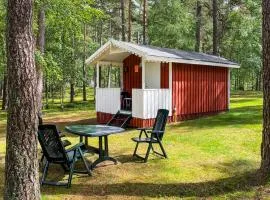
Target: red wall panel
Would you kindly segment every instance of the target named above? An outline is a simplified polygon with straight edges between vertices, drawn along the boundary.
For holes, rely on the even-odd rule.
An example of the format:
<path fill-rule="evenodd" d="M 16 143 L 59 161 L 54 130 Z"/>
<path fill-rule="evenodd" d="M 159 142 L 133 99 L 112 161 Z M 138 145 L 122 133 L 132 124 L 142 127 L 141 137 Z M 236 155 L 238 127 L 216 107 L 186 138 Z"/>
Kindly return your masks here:
<path fill-rule="evenodd" d="M 186 64 L 179 64 L 173 63 L 173 106 L 176 110 L 176 115 L 179 116 L 187 115 L 191 115 L 207 113 L 212 113 L 224 111 L 228 109 L 228 68 L 205 66 L 194 65 Z"/>
<path fill-rule="evenodd" d="M 161 66 L 160 73 L 160 88 L 165 89 L 169 88 L 169 63 L 161 63 L 160 68 Z"/>
<path fill-rule="evenodd" d="M 132 93 L 132 89 L 135 88 L 141 88 L 142 86 L 142 69 L 140 66 L 138 72 L 136 72 L 135 67 L 137 64 L 139 67 L 141 60 L 141 58 L 132 54 L 133 55 L 128 56 L 123 62 L 123 85 L 124 91 L 129 92 L 131 95 Z"/>

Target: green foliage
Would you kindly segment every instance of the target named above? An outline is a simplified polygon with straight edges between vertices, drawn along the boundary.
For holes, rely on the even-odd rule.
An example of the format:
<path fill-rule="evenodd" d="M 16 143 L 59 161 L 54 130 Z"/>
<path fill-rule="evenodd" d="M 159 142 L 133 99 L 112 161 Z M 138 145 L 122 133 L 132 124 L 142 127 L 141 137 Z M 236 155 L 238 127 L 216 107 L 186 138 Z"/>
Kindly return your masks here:
<path fill-rule="evenodd" d="M 154 0 L 151 5 L 151 9 L 149 11 L 149 33 L 150 43 L 153 45 L 170 48 L 175 48 L 179 49 L 188 50 L 194 49 L 195 39 L 195 31 L 194 27 L 195 25 L 194 14 L 189 12 L 188 5 L 181 1 L 177 0 Z"/>
<path fill-rule="evenodd" d="M 40 9 L 44 8 L 46 16 L 45 55 L 36 50 L 35 56 L 37 65 L 45 69 L 44 74 L 49 88 L 55 89 L 73 83 L 77 86 L 82 86 L 83 81 L 93 84 L 94 80 L 94 68 L 87 66 L 86 71 L 87 75 L 85 81 L 83 77 L 82 70 L 84 59 L 90 55 L 111 38 L 121 40 L 121 24 L 120 1 L 110 0 L 35 0 L 34 21 L 34 31 L 36 38 L 38 34 L 38 14 Z M 232 70 L 231 77 L 232 84 L 232 89 L 258 90 L 262 89 L 261 31 L 261 0 L 235 0 L 231 1 L 223 0 L 218 0 L 218 18 L 219 54 L 222 56 L 242 64 L 240 70 Z M 197 0 L 148 0 L 148 25 L 147 29 L 150 45 L 187 50 L 193 50 L 195 46 L 196 12 Z M 207 53 L 212 53 L 212 0 L 200 0 L 202 5 L 201 44 L 201 51 Z M 0 81 L 2 81 L 6 66 L 6 1 L 0 1 Z M 131 24 L 132 24 L 131 41 L 140 43 L 142 39 L 142 0 L 132 0 L 131 11 L 132 15 Z M 126 32 L 128 31 L 128 10 L 127 1 L 125 1 L 125 9 L 126 23 L 124 24 Z M 116 84 L 119 71 L 113 69 L 112 71 Z M 108 73 L 105 69 L 102 76 L 105 77 Z M 84 38 L 84 25 L 86 28 L 86 33 Z M 103 79 L 102 84 L 106 85 L 106 81 Z"/>

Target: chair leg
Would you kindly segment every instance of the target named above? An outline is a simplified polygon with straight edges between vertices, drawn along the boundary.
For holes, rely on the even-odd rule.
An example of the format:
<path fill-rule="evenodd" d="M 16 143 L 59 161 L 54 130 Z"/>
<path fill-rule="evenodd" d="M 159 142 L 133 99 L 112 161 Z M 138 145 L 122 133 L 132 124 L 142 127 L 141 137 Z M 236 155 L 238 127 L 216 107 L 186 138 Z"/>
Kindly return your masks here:
<path fill-rule="evenodd" d="M 168 158 L 164 148 L 160 140 L 159 143 L 159 144 L 165 158 Z"/>
<path fill-rule="evenodd" d="M 148 159 L 150 151 L 152 148 L 152 142 L 150 142 L 147 150 L 145 158 L 144 159 L 145 164 L 146 163 Z"/>
<path fill-rule="evenodd" d="M 74 169 L 75 160 L 74 158 L 70 166 L 69 167 L 69 175 L 67 187 L 68 189 L 71 185 L 72 178 Z"/>
<path fill-rule="evenodd" d="M 49 167 L 49 163 L 47 160 L 44 168 L 42 177 L 41 182 L 40 184 L 43 185 L 43 183 L 45 180 L 47 176 L 47 174 Z"/>
<path fill-rule="evenodd" d="M 83 161 L 89 176 L 91 176 L 92 175 L 90 170 L 88 166 L 85 158 L 80 148 L 79 151 L 81 157 Z"/>
<path fill-rule="evenodd" d="M 135 156 L 138 148 L 139 142 L 137 142 L 133 155 L 134 156 Z"/>

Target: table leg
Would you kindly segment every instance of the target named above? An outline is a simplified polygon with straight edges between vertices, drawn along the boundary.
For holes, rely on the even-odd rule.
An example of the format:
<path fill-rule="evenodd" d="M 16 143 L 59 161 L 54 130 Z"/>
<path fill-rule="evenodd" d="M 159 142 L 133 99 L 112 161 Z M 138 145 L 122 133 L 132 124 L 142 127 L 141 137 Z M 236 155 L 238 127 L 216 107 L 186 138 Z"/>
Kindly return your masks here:
<path fill-rule="evenodd" d="M 108 136 L 106 136 L 108 135 L 104 136 L 104 143 L 105 147 L 104 156 L 108 157 L 109 156 L 108 149 Z"/>
<path fill-rule="evenodd" d="M 80 142 L 83 142 L 83 136 L 80 136 Z"/>
<path fill-rule="evenodd" d="M 85 137 L 85 145 L 88 146 L 88 137 Z"/>
<path fill-rule="evenodd" d="M 115 163 L 113 164 L 117 164 L 117 160 L 111 157 L 109 157 L 108 148 L 108 136 L 104 136 L 104 150 L 103 147 L 103 138 L 101 135 L 99 138 L 99 158 L 95 161 L 94 162 L 91 166 L 91 169 L 93 169 L 100 163 L 106 161 L 111 161 Z"/>
<path fill-rule="evenodd" d="M 101 135 L 99 138 L 99 159 L 102 159 L 103 155 L 103 139 Z"/>

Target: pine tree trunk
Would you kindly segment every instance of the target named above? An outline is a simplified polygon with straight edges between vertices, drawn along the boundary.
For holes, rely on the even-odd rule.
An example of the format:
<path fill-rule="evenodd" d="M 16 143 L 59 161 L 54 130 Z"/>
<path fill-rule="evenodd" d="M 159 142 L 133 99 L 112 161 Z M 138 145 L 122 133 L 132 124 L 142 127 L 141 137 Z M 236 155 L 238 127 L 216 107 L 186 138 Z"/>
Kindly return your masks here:
<path fill-rule="evenodd" d="M 44 55 L 45 47 L 45 12 L 44 5 L 41 5 L 38 15 L 38 31 L 37 46 L 42 56 Z M 42 100 L 43 82 L 43 71 L 42 66 L 37 65 L 37 95 L 38 111 L 38 115 L 41 116 L 42 110 Z"/>
<path fill-rule="evenodd" d="M 37 81 L 34 57 L 34 42 L 32 30 L 32 18 L 33 0 L 8 0 L 8 18 L 7 41 L 7 59 L 8 79 L 9 101 L 7 124 L 7 130 L 6 143 L 7 143 L 5 163 L 5 191 L 4 198 L 5 200 L 36 199 L 40 199 L 39 173 L 38 168 L 37 139 L 36 135 L 37 131 Z"/>
<path fill-rule="evenodd" d="M 132 41 L 131 40 L 132 30 L 132 0 L 129 0 L 128 16 L 128 42 Z"/>
<path fill-rule="evenodd" d="M 147 0 L 143 0 L 143 44 L 147 44 L 147 16 L 148 2 Z"/>
<path fill-rule="evenodd" d="M 8 88 L 7 75 L 4 75 L 3 88 L 3 95 L 2 108 L 0 109 L 5 110 L 7 109 L 8 101 Z"/>
<path fill-rule="evenodd" d="M 213 9 L 212 7 L 213 11 L 213 53 L 214 55 L 218 55 L 218 26 L 217 13 L 218 11 L 217 0 L 212 0 L 213 2 L 212 1 L 213 5 Z"/>
<path fill-rule="evenodd" d="M 74 87 L 74 82 L 71 81 L 70 86 L 70 103 L 73 103 L 74 101 L 75 90 Z"/>
<path fill-rule="evenodd" d="M 121 6 L 121 20 L 122 26 L 121 24 L 122 29 L 121 27 L 122 38 L 122 41 L 125 41 L 126 40 L 125 33 L 125 9 L 124 0 L 120 0 Z"/>
<path fill-rule="evenodd" d="M 200 51 L 200 47 L 201 35 L 201 22 L 202 12 L 202 8 L 200 0 L 197 1 L 196 17 L 196 38 L 195 51 L 198 52 Z"/>
<path fill-rule="evenodd" d="M 264 93 L 263 112 L 263 124 L 262 145 L 262 156 L 261 167 L 262 171 L 265 176 L 268 176 L 270 172 L 270 13 L 269 9 L 270 5 L 270 0 L 263 0 L 263 33 L 263 83 L 264 81 L 263 88 Z"/>
<path fill-rule="evenodd" d="M 83 101 L 87 101 L 86 86 L 86 71 L 85 67 L 86 55 L 86 24 L 84 24 L 84 47 L 83 62 L 82 70 L 83 74 Z"/>

